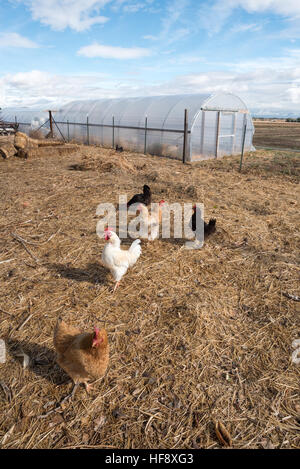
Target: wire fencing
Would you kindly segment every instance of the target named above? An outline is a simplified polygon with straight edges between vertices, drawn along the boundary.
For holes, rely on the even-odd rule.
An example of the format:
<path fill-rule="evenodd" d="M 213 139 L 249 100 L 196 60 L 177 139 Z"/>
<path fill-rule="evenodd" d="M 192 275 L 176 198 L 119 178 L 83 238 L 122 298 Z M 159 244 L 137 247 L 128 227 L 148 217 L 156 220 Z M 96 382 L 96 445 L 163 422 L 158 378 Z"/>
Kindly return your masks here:
<path fill-rule="evenodd" d="M 34 129 L 35 132 L 44 128 L 48 130 L 46 137 L 51 138 L 56 137 L 60 138 L 65 142 L 74 142 L 88 145 L 95 144 L 108 148 L 119 148 L 123 149 L 123 145 L 126 150 L 173 157 L 181 159 L 184 164 L 190 159 L 191 129 L 189 130 L 188 112 L 185 108 L 182 123 L 182 128 L 168 128 L 150 127 L 148 124 L 148 117 L 146 116 L 143 126 L 115 124 L 115 116 L 112 116 L 111 123 L 99 124 L 101 123 L 90 123 L 88 114 L 85 122 L 78 122 L 71 120 L 56 120 L 53 115 L 53 111 L 49 111 L 49 118 L 38 127 Z M 233 132 L 224 134 L 220 132 L 220 124 L 222 111 L 217 111 L 217 124 L 215 140 L 215 152 L 212 153 L 212 157 L 219 158 L 219 143 L 221 139 L 230 138 L 234 145 L 236 134 L 236 113 L 234 116 Z M 242 137 L 240 150 L 241 152 L 239 171 L 242 171 L 246 137 L 247 133 L 247 120 L 245 117 L 242 129 Z M 32 124 L 28 122 L 18 122 L 16 116 L 14 124 L 20 129 L 28 127 L 32 128 Z M 202 121 L 201 135 L 202 147 L 204 140 L 204 130 L 205 114 Z"/>
<path fill-rule="evenodd" d="M 68 120 L 64 121 L 58 121 L 53 117 L 53 113 L 49 110 L 49 118 L 34 131 L 38 131 L 45 127 L 49 129 L 47 136 L 53 138 L 56 134 L 66 142 L 76 141 L 88 145 L 95 143 L 102 145 L 106 147 L 116 148 L 116 145 L 120 146 L 124 145 L 123 140 L 117 137 L 116 132 L 118 130 L 134 131 L 134 137 L 140 135 L 139 139 L 143 146 L 139 145 L 140 149 L 144 154 L 148 153 L 159 154 L 163 150 L 159 148 L 159 144 L 153 145 L 153 142 L 149 142 L 151 134 L 158 133 L 163 133 L 178 134 L 182 139 L 178 148 L 182 148 L 181 158 L 183 163 L 187 162 L 189 147 L 189 135 L 191 132 L 188 128 L 188 111 L 184 110 L 183 129 L 157 128 L 148 126 L 148 119 L 146 115 L 145 119 L 144 126 L 140 126 L 120 125 L 115 123 L 115 118 L 113 115 L 111 123 L 102 124 L 89 122 L 89 117 L 86 118 L 86 122 L 76 122 Z M 31 123 L 17 122 L 19 127 L 31 127 Z M 104 135 L 104 130 L 111 132 L 110 139 L 108 134 Z"/>

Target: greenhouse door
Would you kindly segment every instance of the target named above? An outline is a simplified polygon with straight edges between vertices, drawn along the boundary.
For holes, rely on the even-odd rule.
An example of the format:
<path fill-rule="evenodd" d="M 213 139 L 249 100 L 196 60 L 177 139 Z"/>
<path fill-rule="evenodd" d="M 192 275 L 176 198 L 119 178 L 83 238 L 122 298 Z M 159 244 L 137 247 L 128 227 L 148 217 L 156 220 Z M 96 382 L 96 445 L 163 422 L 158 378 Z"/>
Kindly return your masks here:
<path fill-rule="evenodd" d="M 194 130 L 194 132 L 200 131 L 200 147 L 197 152 L 197 143 L 195 142 L 193 146 L 193 152 L 197 160 L 197 153 L 202 156 L 200 159 L 216 158 L 234 153 L 238 111 L 223 111 L 204 109 L 202 110 L 201 127 L 199 124 Z"/>
<path fill-rule="evenodd" d="M 218 111 L 217 124 L 216 137 L 215 158 L 221 157 L 226 155 L 234 154 L 234 151 L 236 134 L 237 112 L 231 111 Z"/>

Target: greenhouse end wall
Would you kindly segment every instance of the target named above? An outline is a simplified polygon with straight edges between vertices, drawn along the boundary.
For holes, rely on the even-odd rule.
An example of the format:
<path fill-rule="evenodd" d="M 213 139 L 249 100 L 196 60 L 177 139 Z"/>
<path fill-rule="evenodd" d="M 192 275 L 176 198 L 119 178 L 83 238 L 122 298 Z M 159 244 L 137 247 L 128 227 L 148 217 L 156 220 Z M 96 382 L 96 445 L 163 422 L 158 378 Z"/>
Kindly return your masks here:
<path fill-rule="evenodd" d="M 104 99 L 73 102 L 61 107 L 58 111 L 53 113 L 55 121 L 54 130 L 56 138 L 61 138 L 61 133 L 66 140 L 99 145 L 106 147 L 122 146 L 124 150 L 160 155 L 179 159 L 183 159 L 184 133 L 184 113 L 186 108 L 188 113 L 188 136 L 186 144 L 187 151 L 186 156 L 187 161 L 195 161 L 232 154 L 241 153 L 244 127 L 247 123 L 247 129 L 245 141 L 245 151 L 253 149 L 252 140 L 254 129 L 251 117 L 245 105 L 241 99 L 230 93 L 220 93 L 212 96 L 204 94 L 148 97 L 140 98 Z M 42 125 L 45 134 L 49 131 L 48 113 L 44 111 L 25 109 L 11 109 L 0 110 L 0 119 L 7 121 L 20 123 L 19 129 L 27 133 L 32 129 L 36 129 Z"/>

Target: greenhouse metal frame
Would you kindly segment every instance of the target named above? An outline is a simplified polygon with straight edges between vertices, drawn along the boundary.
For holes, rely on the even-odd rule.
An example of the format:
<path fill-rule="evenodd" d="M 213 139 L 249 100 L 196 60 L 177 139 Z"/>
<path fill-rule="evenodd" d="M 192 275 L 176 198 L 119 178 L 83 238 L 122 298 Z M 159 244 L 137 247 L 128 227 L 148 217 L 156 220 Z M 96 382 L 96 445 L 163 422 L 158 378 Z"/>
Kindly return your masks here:
<path fill-rule="evenodd" d="M 57 111 L 52 111 L 53 123 L 51 113 L 49 118 L 49 111 L 13 109 L 8 108 L 0 111 L 0 118 L 8 122 L 18 122 L 20 130 L 27 132 L 38 128 L 49 129 L 51 123 L 51 131 L 58 137 L 62 136 L 65 140 L 111 147 L 118 145 L 129 151 L 167 156 L 185 161 L 197 161 L 205 159 L 221 157 L 225 155 L 238 154 L 244 151 L 253 150 L 252 141 L 254 130 L 251 116 L 246 106 L 240 98 L 230 93 L 221 93 L 214 95 L 175 95 L 140 98 L 104 99 L 72 102 L 62 107 Z"/>

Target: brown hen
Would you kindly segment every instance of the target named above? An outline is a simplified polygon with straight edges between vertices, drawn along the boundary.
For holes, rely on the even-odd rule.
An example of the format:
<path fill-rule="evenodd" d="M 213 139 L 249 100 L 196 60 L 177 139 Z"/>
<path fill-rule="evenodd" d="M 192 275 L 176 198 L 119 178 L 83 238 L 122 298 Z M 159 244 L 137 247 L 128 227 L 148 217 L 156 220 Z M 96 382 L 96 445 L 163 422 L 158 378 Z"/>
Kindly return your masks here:
<path fill-rule="evenodd" d="M 92 379 L 98 379 L 104 376 L 108 365 L 109 357 L 109 347 L 107 334 L 105 329 L 99 329 L 95 327 L 93 333 L 82 332 L 78 329 L 65 323 L 60 317 L 56 324 L 54 332 L 54 346 L 57 352 L 57 362 L 72 379 L 74 383 L 74 387 L 70 396 L 73 397 L 77 388 L 80 383 L 84 383 L 87 393 L 91 385 L 87 382 Z"/>

